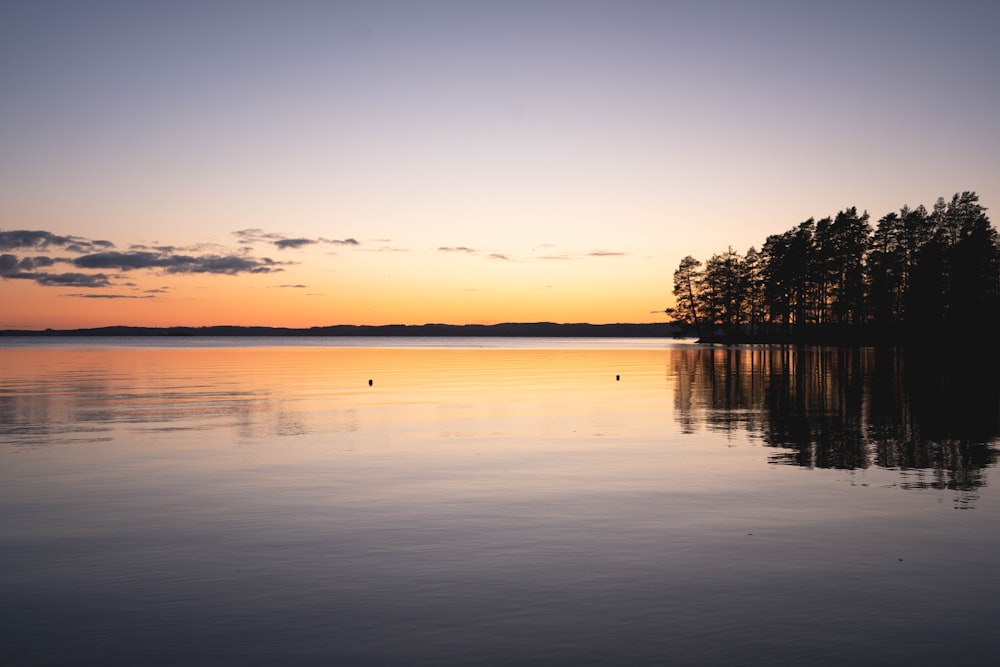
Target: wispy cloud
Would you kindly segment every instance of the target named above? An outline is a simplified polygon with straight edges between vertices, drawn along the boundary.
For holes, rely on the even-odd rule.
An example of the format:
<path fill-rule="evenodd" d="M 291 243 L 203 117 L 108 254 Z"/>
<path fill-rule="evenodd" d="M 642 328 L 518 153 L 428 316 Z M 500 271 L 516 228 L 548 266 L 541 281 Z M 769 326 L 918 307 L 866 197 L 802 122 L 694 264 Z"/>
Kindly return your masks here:
<path fill-rule="evenodd" d="M 288 238 L 284 235 L 275 233 L 267 233 L 263 230 L 259 228 L 248 228 L 250 229 L 239 230 L 232 233 L 237 237 L 239 243 L 244 244 L 249 244 L 261 242 L 265 242 L 272 243 L 278 240 Z"/>
<path fill-rule="evenodd" d="M 538 260 L 547 261 L 563 261 L 576 260 L 588 258 L 621 257 L 628 256 L 625 252 L 602 250 L 582 252 L 568 252 L 544 255 L 537 257 Z"/>
<path fill-rule="evenodd" d="M 2 276 L 5 278 L 33 280 L 40 285 L 47 286 L 59 286 L 63 287 L 70 286 L 89 288 L 98 288 L 107 287 L 112 285 L 110 278 L 103 273 L 93 274 L 87 274 L 72 272 L 57 274 L 41 272 L 34 273 L 22 273 Z"/>
<path fill-rule="evenodd" d="M 161 254 L 192 253 L 199 253 L 206 254 L 210 253 L 225 254 L 231 254 L 231 251 L 221 245 L 212 243 L 198 243 L 192 245 L 184 246 L 162 245 L 131 244 L 128 248 L 129 251 L 136 252 L 142 251 L 155 252 Z M 250 251 L 245 248 L 240 248 L 238 252 L 243 253 Z"/>
<path fill-rule="evenodd" d="M 513 259 L 509 254 L 498 252 L 491 252 L 477 249 L 465 246 L 442 246 L 437 249 L 438 252 L 456 254 L 473 255 L 483 257 L 490 260 L 513 261 Z"/>
<path fill-rule="evenodd" d="M 277 262 L 267 257 L 261 258 L 233 255 L 204 255 L 198 256 L 171 254 L 143 251 L 134 252 L 108 252 L 85 255 L 74 259 L 73 263 L 77 268 L 100 269 L 117 269 L 123 271 L 158 268 L 169 274 L 191 274 L 208 273 L 230 275 L 245 273 L 255 274 L 282 271 L 283 262 Z"/>
<path fill-rule="evenodd" d="M 13 230 L 9 231 L 0 231 L 0 250 L 31 249 L 39 249 L 44 250 L 52 246 L 62 247 L 71 252 L 89 252 L 115 247 L 112 242 L 104 240 L 92 240 L 81 237 L 69 235 L 65 236 L 42 230 Z"/>
<path fill-rule="evenodd" d="M 16 280 L 31 280 L 41 285 L 48 286 L 74 286 L 92 288 L 107 286 L 111 284 L 109 277 L 103 273 L 93 274 L 87 274 L 75 272 L 61 273 L 53 273 L 34 270 L 41 266 L 51 266 L 57 261 L 50 258 L 40 257 L 28 257 L 19 259 L 15 254 L 2 254 L 0 258 L 0 278 Z"/>
<path fill-rule="evenodd" d="M 316 244 L 317 240 L 305 238 L 291 238 L 289 239 L 280 239 L 273 241 L 274 245 L 281 249 L 291 248 L 296 249 L 306 245 Z"/>
<path fill-rule="evenodd" d="M 240 244 L 247 245 L 258 243 L 269 243 L 282 250 L 289 249 L 298 249 L 308 245 L 321 244 L 344 246 L 357 246 L 361 244 L 355 238 L 335 239 L 330 239 L 322 237 L 314 238 L 289 236 L 285 234 L 273 232 L 267 232 L 259 228 L 251 228 L 233 232 Z"/>
<path fill-rule="evenodd" d="M 522 257 L 504 252 L 480 250 L 466 246 L 442 246 L 437 248 L 438 252 L 458 254 L 476 255 L 488 259 L 514 262 L 533 261 L 570 261 L 591 258 L 622 257 L 627 255 L 623 252 L 603 249 L 583 252 L 550 252 L 540 256 Z M 540 244 L 538 248 L 545 248 L 550 250 L 556 247 L 552 244 Z"/>
<path fill-rule="evenodd" d="M 129 272 L 147 270 L 159 271 L 163 274 L 209 274 L 228 275 L 277 273 L 292 263 L 254 255 L 250 249 L 230 250 L 211 243 L 180 248 L 176 246 L 132 244 L 127 251 L 117 251 L 111 241 L 95 240 L 41 230 L 1 230 L 0 235 L 0 250 L 30 251 L 22 256 L 13 252 L 0 254 L 0 278 L 7 280 L 29 280 L 43 286 L 80 287 L 90 289 L 112 287 L 135 287 L 134 283 L 120 282 L 106 271 Z M 68 272 L 45 271 L 59 263 L 71 265 L 76 270 Z M 36 253 L 57 248 L 65 252 L 64 256 Z M 109 295 L 105 298 L 126 298 L 125 295 Z M 164 293 L 158 290 L 147 292 L 151 294 Z"/>
<path fill-rule="evenodd" d="M 96 293 L 71 293 L 67 294 L 62 294 L 63 297 L 83 298 L 94 299 L 107 299 L 111 300 L 118 299 L 150 299 L 155 298 L 154 295 L 128 295 L 118 294 Z"/>

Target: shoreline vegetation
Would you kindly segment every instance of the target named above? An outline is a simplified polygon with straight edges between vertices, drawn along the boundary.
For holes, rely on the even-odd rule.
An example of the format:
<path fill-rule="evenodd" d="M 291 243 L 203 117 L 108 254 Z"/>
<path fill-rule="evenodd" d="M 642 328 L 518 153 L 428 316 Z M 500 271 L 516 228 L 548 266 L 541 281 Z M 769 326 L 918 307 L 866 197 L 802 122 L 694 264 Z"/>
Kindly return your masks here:
<path fill-rule="evenodd" d="M 413 325 L 339 325 L 293 328 L 256 326 L 152 327 L 117 326 L 78 329 L 12 330 L 0 330 L 0 337 L 30 336 L 51 337 L 73 336 L 90 337 L 222 337 L 270 337 L 277 336 L 300 337 L 577 337 L 610 338 L 668 338 L 685 337 L 689 328 L 674 323 L 606 324 L 536 322 L 532 323 L 505 323 L 490 325 L 469 324 L 465 325 L 435 324 Z"/>
<path fill-rule="evenodd" d="M 914 346 L 939 343 L 950 338 L 979 339 L 1000 329 L 1000 240 L 975 192 L 956 193 L 949 201 L 939 197 L 932 209 L 905 207 L 881 217 L 873 228 L 867 211 L 859 213 L 854 206 L 822 220 L 809 219 L 783 233 L 768 236 L 759 251 L 752 246 L 742 255 L 731 248 L 703 262 L 689 255 L 682 259 L 672 278 L 676 306 L 665 311 L 674 322 L 691 328 L 700 342 L 734 344 L 784 344 Z"/>

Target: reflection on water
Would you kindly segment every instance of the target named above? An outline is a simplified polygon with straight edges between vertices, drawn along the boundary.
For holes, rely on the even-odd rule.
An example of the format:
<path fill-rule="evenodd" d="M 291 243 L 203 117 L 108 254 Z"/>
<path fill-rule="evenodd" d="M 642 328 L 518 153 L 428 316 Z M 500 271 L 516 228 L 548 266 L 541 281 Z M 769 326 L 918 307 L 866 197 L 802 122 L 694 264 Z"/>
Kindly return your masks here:
<path fill-rule="evenodd" d="M 781 450 L 770 457 L 773 462 L 816 468 L 861 469 L 873 466 L 903 470 L 902 488 L 937 488 L 971 492 L 986 484 L 984 470 L 998 461 L 997 439 L 1000 432 L 1000 385 L 995 381 L 997 368 L 995 357 L 944 352 L 940 356 L 890 349 L 746 348 L 699 348 L 675 356 L 671 369 L 675 383 L 675 404 L 679 420 L 689 432 L 703 426 L 720 432 L 740 429 Z"/>
<path fill-rule="evenodd" d="M 996 464 L 997 387 L 970 393 L 977 371 L 874 352 L 709 349 L 660 341 L 505 341 L 370 345 L 212 340 L 105 344 L 85 342 L 0 347 L 0 664 L 420 665 L 619 664 L 736 665 L 951 664 L 992 665 L 1000 647 L 992 624 L 1000 607 L 998 493 L 985 482 Z"/>

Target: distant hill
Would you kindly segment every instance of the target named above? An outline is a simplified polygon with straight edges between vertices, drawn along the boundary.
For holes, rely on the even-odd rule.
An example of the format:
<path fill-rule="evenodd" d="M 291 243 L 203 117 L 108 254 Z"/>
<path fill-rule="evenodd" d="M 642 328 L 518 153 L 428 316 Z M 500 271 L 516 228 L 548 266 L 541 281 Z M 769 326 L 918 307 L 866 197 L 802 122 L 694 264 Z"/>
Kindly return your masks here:
<path fill-rule="evenodd" d="M 680 336 L 685 331 L 683 327 L 670 323 L 636 324 L 592 324 L 582 323 L 564 324 L 540 322 L 536 323 L 506 323 L 491 325 L 460 325 L 438 324 L 412 325 L 339 325 L 305 328 L 223 326 L 195 327 L 142 327 L 116 326 L 82 329 L 8 330 L 0 331 L 0 336 L 196 336 L 206 337 L 229 336 L 263 337 L 269 336 L 324 337 L 348 336 L 449 337 L 630 337 L 663 338 Z"/>

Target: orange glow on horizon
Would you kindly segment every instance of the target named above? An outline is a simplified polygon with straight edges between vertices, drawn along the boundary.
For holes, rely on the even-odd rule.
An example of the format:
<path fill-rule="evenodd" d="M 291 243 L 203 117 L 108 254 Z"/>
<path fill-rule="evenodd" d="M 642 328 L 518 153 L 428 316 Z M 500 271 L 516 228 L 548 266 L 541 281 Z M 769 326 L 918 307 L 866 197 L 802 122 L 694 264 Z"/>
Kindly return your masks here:
<path fill-rule="evenodd" d="M 364 325 L 408 324 L 487 324 L 548 321 L 562 323 L 588 322 L 593 324 L 660 322 L 666 320 L 662 312 L 654 312 L 664 301 L 662 290 L 632 291 L 618 286 L 603 289 L 590 283 L 567 289 L 541 286 L 520 288 L 444 286 L 425 281 L 398 284 L 374 284 L 365 289 L 268 286 L 264 284 L 245 285 L 239 277 L 210 277 L 212 288 L 179 284 L 155 295 L 123 292 L 122 298 L 98 298 L 80 295 L 83 291 L 34 285 L 25 281 L 0 282 L 0 329 L 72 329 L 122 325 L 156 327 L 234 325 L 303 328 L 341 324 Z"/>
<path fill-rule="evenodd" d="M 582 258 L 560 261 L 528 260 L 497 260 L 482 256 L 457 256 L 442 252 L 396 255 L 350 251 L 330 257 L 319 253 L 294 255 L 278 272 L 234 275 L 196 274 L 167 275 L 153 270 L 124 272 L 111 278 L 112 285 L 96 289 L 42 285 L 27 279 L 0 279 L 0 329 L 69 329 L 124 325 L 157 327 L 234 325 L 303 328 L 344 324 L 354 325 L 493 324 L 508 322 L 607 323 L 665 322 L 670 269 L 655 262 L 610 257 Z"/>

